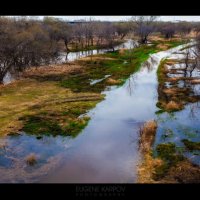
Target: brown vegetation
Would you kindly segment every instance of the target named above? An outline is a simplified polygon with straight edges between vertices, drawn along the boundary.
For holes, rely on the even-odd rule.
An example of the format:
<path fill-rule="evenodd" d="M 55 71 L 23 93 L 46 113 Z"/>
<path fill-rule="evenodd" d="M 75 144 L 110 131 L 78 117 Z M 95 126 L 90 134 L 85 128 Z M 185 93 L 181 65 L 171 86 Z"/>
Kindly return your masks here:
<path fill-rule="evenodd" d="M 94 56 L 90 57 L 92 56 L 84 57 L 80 58 L 79 60 L 83 61 L 87 61 L 94 60 L 96 61 L 101 60 L 117 60 L 115 58 L 105 57 L 98 56 L 96 56 L 98 55 Z"/>
<path fill-rule="evenodd" d="M 167 103 L 165 107 L 167 111 L 171 111 L 180 110 L 183 108 L 183 104 L 179 102 L 180 103 L 178 103 L 174 101 L 169 101 L 171 102 Z"/>
<path fill-rule="evenodd" d="M 144 152 L 148 152 L 151 148 L 151 146 L 154 140 L 154 137 L 156 133 L 157 125 L 156 121 L 152 120 L 147 122 L 140 128 L 140 149 Z"/>
<path fill-rule="evenodd" d="M 69 65 L 65 64 L 61 64 L 63 65 L 59 65 L 41 66 L 36 68 L 34 67 L 28 69 L 24 71 L 23 76 L 23 77 L 28 78 L 39 76 L 43 77 L 51 75 L 63 75 L 78 74 L 83 72 L 83 67 L 79 65 L 75 65 L 73 64 Z"/>
<path fill-rule="evenodd" d="M 169 47 L 169 45 L 168 44 L 158 44 L 157 47 L 158 48 L 164 51 L 165 49 L 166 51 Z"/>
<path fill-rule="evenodd" d="M 33 153 L 29 154 L 26 158 L 26 163 L 31 166 L 35 165 L 37 163 L 37 159 L 35 154 Z"/>
<path fill-rule="evenodd" d="M 119 50 L 119 54 L 124 54 L 127 49 L 123 48 Z"/>
<path fill-rule="evenodd" d="M 139 148 L 141 151 L 142 155 L 142 159 L 141 163 L 138 167 L 138 182 L 141 183 L 150 183 L 154 181 L 152 177 L 152 173 L 154 170 L 156 166 L 160 166 L 162 164 L 162 160 L 160 159 L 153 159 L 151 153 L 151 148 L 155 137 L 157 126 L 157 125 L 156 121 L 152 120 L 147 122 L 140 128 L 140 135 Z"/>
<path fill-rule="evenodd" d="M 110 85 L 114 85 L 122 83 L 120 82 L 122 81 L 118 80 L 112 78 L 109 78 L 105 81 Z"/>
<path fill-rule="evenodd" d="M 193 79 L 195 80 L 191 80 L 190 83 L 193 84 L 200 84 L 200 79 Z"/>
<path fill-rule="evenodd" d="M 180 162 L 176 165 L 170 168 L 165 177 L 158 181 L 158 183 L 200 183 L 200 168 L 192 163 L 185 159 L 186 160 L 184 160 Z"/>
<path fill-rule="evenodd" d="M 163 149 L 160 153 L 162 156 L 168 158 L 173 159 L 173 158 L 178 161 L 177 163 L 173 165 L 164 173 L 166 171 L 162 171 L 163 169 L 164 170 L 166 165 L 165 161 L 162 157 L 154 158 L 152 155 L 152 146 L 155 136 L 156 132 L 157 124 L 154 120 L 147 122 L 141 127 L 140 132 L 140 142 L 139 146 L 142 154 L 142 159 L 141 163 L 138 167 L 138 176 L 137 181 L 140 183 L 199 183 L 200 181 L 200 168 L 197 166 L 193 164 L 186 159 L 184 159 L 175 154 L 172 154 L 173 152 L 170 145 L 163 145 Z M 162 173 L 163 175 L 161 176 L 158 174 Z M 179 162 L 178 159 L 179 159 L 181 160 Z M 159 168 L 161 171 L 158 171 Z M 155 177 L 159 176 L 159 178 Z"/>
<path fill-rule="evenodd" d="M 3 141 L 0 141 L 0 149 L 5 149 L 7 145 L 7 143 Z"/>

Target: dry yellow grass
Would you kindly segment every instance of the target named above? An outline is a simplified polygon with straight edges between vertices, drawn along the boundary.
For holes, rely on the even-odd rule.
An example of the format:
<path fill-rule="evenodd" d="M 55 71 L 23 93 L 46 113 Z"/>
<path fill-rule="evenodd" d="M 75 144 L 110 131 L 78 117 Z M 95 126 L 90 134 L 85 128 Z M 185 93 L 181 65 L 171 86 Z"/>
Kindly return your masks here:
<path fill-rule="evenodd" d="M 35 76 L 39 76 L 56 75 L 64 74 L 65 75 L 75 73 L 79 73 L 83 72 L 83 67 L 78 65 L 70 64 L 71 65 L 63 64 L 61 65 L 55 65 L 45 66 L 41 66 L 37 68 L 33 67 L 29 69 L 28 69 L 23 73 L 23 77 L 30 77 L 34 75 Z"/>
<path fill-rule="evenodd" d="M 91 59 L 96 61 L 101 60 L 116 60 L 116 58 L 112 58 L 100 56 L 91 56 L 93 57 L 89 56 L 88 57 L 84 57 L 79 59 L 79 60 L 86 61 L 91 60 Z"/>
<path fill-rule="evenodd" d="M 169 95 L 173 95 L 177 94 L 177 88 L 168 88 L 163 90 L 164 93 Z"/>
<path fill-rule="evenodd" d="M 173 64 L 179 63 L 179 60 L 173 59 L 167 59 L 166 62 L 167 65 L 175 65 Z"/>
<path fill-rule="evenodd" d="M 84 92 L 78 93 L 74 93 L 69 89 L 64 88 L 59 86 L 57 82 L 51 81 L 42 81 L 42 82 L 32 79 L 26 79 L 18 81 L 2 87 L 0 89 L 1 96 L 0 97 L 0 108 L 1 106 L 0 115 L 0 135 L 5 135 L 11 132 L 16 132 L 23 127 L 23 121 L 19 120 L 22 116 L 36 114 L 39 112 L 49 112 L 51 111 L 55 113 L 59 112 L 63 112 L 73 107 L 77 104 L 77 101 L 80 101 L 79 106 L 84 106 L 84 102 L 82 104 L 81 101 L 86 101 L 90 104 L 90 102 L 94 102 L 96 100 L 100 100 L 101 96 L 100 94 Z"/>
<path fill-rule="evenodd" d="M 164 178 L 160 180 L 160 183 L 195 183 L 199 183 L 200 181 L 200 169 L 199 167 L 194 165 L 188 160 L 185 160 L 180 162 L 175 166 L 174 166 L 171 168 L 170 169 Z"/>
<path fill-rule="evenodd" d="M 140 133 L 141 136 L 140 141 L 140 149 L 142 150 L 142 154 L 143 158 L 139 166 L 138 167 L 138 171 L 137 182 L 140 183 L 195 183 L 200 182 L 200 167 L 196 166 L 189 162 L 190 161 L 186 159 L 182 161 L 181 161 L 176 165 L 170 168 L 169 170 L 163 178 L 157 181 L 153 178 L 154 174 L 156 173 L 156 169 L 164 164 L 164 160 L 157 158 L 153 158 L 152 153 L 152 145 L 155 135 L 157 125 L 155 121 L 150 121 L 146 123 L 145 123 L 143 127 L 141 128 Z"/>
<path fill-rule="evenodd" d="M 169 45 L 165 44 L 158 44 L 157 47 L 158 48 L 162 50 L 167 50 L 169 47 Z"/>
<path fill-rule="evenodd" d="M 189 34 L 188 33 L 186 37 L 189 38 L 195 38 L 197 36 L 197 32 L 192 30 Z"/>
<path fill-rule="evenodd" d="M 170 101 L 170 102 L 166 104 L 165 108 L 167 109 L 165 110 L 171 111 L 175 110 L 179 110 L 183 108 L 183 104 L 180 102 L 179 103 L 174 101 Z"/>
<path fill-rule="evenodd" d="M 156 168 L 157 167 L 161 166 L 163 163 L 164 162 L 160 159 L 156 159 L 158 158 L 154 159 L 151 155 L 151 152 L 147 153 L 146 152 L 143 156 L 143 162 L 139 165 L 138 169 L 138 173 L 137 182 L 140 183 L 156 183 L 156 182 L 153 178 L 153 174 Z"/>
<path fill-rule="evenodd" d="M 0 107 L 1 105 L 0 119 L 1 117 L 0 124 L 0 135 L 6 134 L 10 132 L 14 132 L 18 130 L 22 127 L 22 122 L 18 120 L 21 117 L 26 114 L 30 114 L 36 111 L 29 109 L 33 106 L 48 100 L 60 97 L 66 97 L 73 96 L 70 91 L 60 87 L 55 84 L 57 83 L 49 82 L 37 82 L 36 80 L 26 79 L 24 80 L 20 80 L 5 86 L 1 88 Z"/>
<path fill-rule="evenodd" d="M 150 37 L 149 35 L 149 40 L 154 41 L 166 41 L 166 39 L 162 37 L 159 36 L 161 35 L 151 35 Z"/>
<path fill-rule="evenodd" d="M 191 80 L 190 83 L 193 84 L 200 84 L 200 79 L 193 79 L 195 80 Z"/>
<path fill-rule="evenodd" d="M 172 82 L 173 83 L 178 81 L 182 79 L 182 77 L 171 77 L 173 78 L 168 78 L 167 77 L 166 82 Z"/>
<path fill-rule="evenodd" d="M 151 146 L 153 142 L 157 127 L 157 125 L 156 121 L 152 120 L 151 120 L 147 122 L 140 128 L 140 148 L 142 151 L 143 152 L 148 152 L 151 148 Z"/>
<path fill-rule="evenodd" d="M 158 159 L 153 159 L 151 155 L 152 151 L 152 145 L 155 137 L 157 126 L 157 125 L 156 121 L 152 120 L 147 122 L 141 127 L 140 132 L 140 141 L 139 146 L 143 157 L 142 161 L 138 167 L 138 180 L 136 180 L 140 183 L 150 183 L 155 181 L 152 179 L 152 175 L 156 166 L 158 166 L 162 164 L 162 160 Z"/>
<path fill-rule="evenodd" d="M 128 49 L 125 48 L 123 48 L 119 50 L 119 54 L 124 54 L 124 52 Z"/>
<path fill-rule="evenodd" d="M 118 80 L 112 78 L 108 78 L 106 81 L 108 84 L 113 85 L 120 84 L 121 82 L 122 81 Z"/>
<path fill-rule="evenodd" d="M 32 166 L 36 164 L 37 160 L 36 155 L 33 153 L 29 154 L 26 158 L 26 162 L 27 164 Z"/>

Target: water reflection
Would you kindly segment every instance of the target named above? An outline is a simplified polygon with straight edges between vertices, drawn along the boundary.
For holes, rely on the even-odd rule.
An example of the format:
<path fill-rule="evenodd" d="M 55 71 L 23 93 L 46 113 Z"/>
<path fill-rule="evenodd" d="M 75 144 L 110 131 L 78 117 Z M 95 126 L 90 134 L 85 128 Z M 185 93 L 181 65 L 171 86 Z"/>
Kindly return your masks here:
<path fill-rule="evenodd" d="M 157 145 L 161 143 L 175 143 L 177 149 L 182 149 L 181 154 L 182 154 L 195 164 L 200 165 L 200 151 L 191 151 L 186 148 L 182 140 L 185 139 L 194 142 L 200 142 L 200 118 L 199 120 L 200 112 L 199 106 L 200 94 L 200 89 L 199 84 L 192 84 L 191 81 L 199 77 L 199 73 L 197 69 L 192 64 L 186 65 L 187 63 L 180 63 L 167 65 L 168 72 L 165 77 L 168 82 L 166 83 L 161 82 L 158 86 L 158 102 L 159 108 L 163 108 L 162 105 L 166 105 L 172 101 L 177 104 L 183 104 L 184 108 L 181 110 L 173 113 L 169 113 L 165 112 L 157 115 L 157 119 L 159 123 L 155 140 L 154 149 L 155 150 Z M 174 59 L 175 55 L 168 57 Z M 180 57 L 181 54 L 176 54 Z M 166 134 L 170 132 L 170 135 Z"/>
<path fill-rule="evenodd" d="M 71 146 L 71 138 L 58 136 L 55 138 L 51 136 L 48 137 L 46 136 L 39 140 L 35 136 L 27 135 L 24 133 L 18 136 L 10 136 L 5 139 L 0 138 L 0 144 L 4 144 L 0 146 L 0 176 L 1 174 L 0 182 L 28 182 L 37 181 L 38 177 L 46 174 L 55 167 L 56 167 L 58 163 L 62 163 L 63 152 L 67 151 Z M 37 160 L 35 165 L 31 166 L 27 165 L 26 161 L 26 157 L 33 153 L 36 155 Z"/>
<path fill-rule="evenodd" d="M 60 136 L 54 137 L 45 137 L 39 141 L 33 136 L 23 134 L 17 137 L 9 137 L 6 139 L 7 143 L 6 151 L 2 149 L 0 160 L 1 165 L 0 168 L 1 182 L 52 182 L 85 183 L 132 183 L 136 181 L 137 175 L 137 165 L 139 160 L 138 143 L 138 131 L 140 126 L 146 121 L 155 118 L 156 105 L 157 99 L 157 81 L 156 70 L 161 59 L 170 55 L 174 51 L 168 51 L 151 55 L 158 62 L 153 62 L 152 58 L 149 59 L 153 67 L 142 67 L 142 69 L 128 79 L 122 87 L 111 86 L 109 90 L 103 92 L 106 94 L 105 100 L 101 102 L 92 110 L 87 114 L 92 117 L 87 127 L 75 139 L 65 138 Z M 31 153 L 35 153 L 38 157 L 38 163 L 33 167 L 28 166 L 23 158 Z"/>
<path fill-rule="evenodd" d="M 150 56 L 150 58 L 142 64 L 143 68 L 147 68 L 148 72 L 152 71 L 154 68 L 154 66 L 158 64 L 159 63 L 157 58 L 154 56 Z"/>
<path fill-rule="evenodd" d="M 97 54 L 101 54 L 105 53 L 109 51 L 112 51 L 112 49 L 94 49 L 96 50 L 91 50 L 75 52 L 60 52 L 60 55 L 55 62 L 56 62 L 56 64 L 66 63 L 79 59 L 83 57 L 91 56 L 91 60 L 92 58 L 92 56 Z M 12 82 L 18 78 L 20 74 L 19 73 L 18 75 L 16 71 L 11 69 L 5 76 L 3 80 L 3 84 L 8 84 Z M 117 46 L 113 49 L 118 50 L 122 48 L 126 48 L 128 49 L 135 48 L 138 44 L 137 42 L 132 40 L 133 39 L 130 39 L 125 42 Z"/>
<path fill-rule="evenodd" d="M 88 125 L 74 142 L 75 149 L 72 156 L 67 156 L 65 164 L 56 171 L 43 178 L 40 182 L 60 182 L 83 183 L 95 183 L 99 182 L 114 183 L 127 183 L 136 181 L 137 171 L 137 165 L 139 160 L 138 143 L 138 132 L 139 128 L 144 122 L 154 118 L 155 116 L 157 97 L 157 82 L 156 71 L 160 60 L 170 54 L 170 52 L 163 52 L 159 54 L 151 55 L 157 60 L 149 71 L 147 67 L 143 67 L 139 72 L 130 77 L 122 87 L 112 87 L 109 91 L 105 91 L 104 94 L 106 94 L 105 100 L 98 104 L 95 109 L 91 110 L 88 114 L 92 118 Z"/>
<path fill-rule="evenodd" d="M 75 52 L 69 52 L 68 54 L 64 53 L 65 52 L 60 53 L 60 57 L 59 59 L 61 63 L 66 62 L 73 61 L 79 59 L 83 57 L 92 56 L 92 55 L 101 54 L 111 51 L 114 51 L 111 49 L 94 49 L 96 50 L 91 50 Z M 135 41 L 131 39 L 130 39 L 125 42 L 119 45 L 114 47 L 115 50 L 118 50 L 122 48 L 130 49 L 134 48 L 138 46 L 138 43 Z"/>
<path fill-rule="evenodd" d="M 129 95 L 132 96 L 134 92 L 134 88 L 138 87 L 137 86 L 136 84 L 137 84 L 136 78 L 137 80 L 137 74 L 134 75 L 132 75 L 127 81 L 127 83 L 126 88 Z"/>

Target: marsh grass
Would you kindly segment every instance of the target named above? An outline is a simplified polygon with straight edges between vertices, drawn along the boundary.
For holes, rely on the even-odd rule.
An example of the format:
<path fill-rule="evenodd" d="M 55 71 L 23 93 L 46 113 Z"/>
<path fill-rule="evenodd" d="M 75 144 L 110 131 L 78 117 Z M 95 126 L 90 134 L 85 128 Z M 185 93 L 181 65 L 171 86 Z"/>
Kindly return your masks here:
<path fill-rule="evenodd" d="M 23 80 L 17 81 L 1 88 L 0 107 L 1 105 L 0 118 L 1 116 L 0 125 L 1 126 L 0 133 L 2 135 L 19 132 L 17 131 L 22 130 L 29 130 L 29 132 L 33 134 L 32 128 L 34 130 L 39 130 L 37 125 L 41 125 L 40 133 L 44 130 L 49 133 L 51 128 L 54 133 L 59 131 L 65 124 L 66 126 L 65 120 L 76 120 L 80 115 L 85 113 L 96 105 L 100 101 L 103 99 L 103 95 L 96 93 L 87 92 L 83 93 L 75 93 L 68 89 L 59 86 L 57 81 L 45 81 L 41 82 L 37 80 L 31 79 L 25 79 Z M 30 120 L 27 116 L 32 116 L 34 120 Z M 40 120 L 36 121 L 38 117 Z"/>
<path fill-rule="evenodd" d="M 162 160 L 160 159 L 154 159 L 152 156 L 152 145 L 155 137 L 157 126 L 157 122 L 153 120 L 151 120 L 147 122 L 140 128 L 139 132 L 140 136 L 139 144 L 139 148 L 142 154 L 142 161 L 140 165 L 138 167 L 138 182 L 141 183 L 149 183 L 154 182 L 153 177 L 152 179 L 152 174 L 156 166 L 160 166 L 162 164 Z"/>
<path fill-rule="evenodd" d="M 159 85 L 158 88 L 158 94 L 159 94 L 158 98 L 157 107 L 161 109 L 160 112 L 164 111 L 169 112 L 175 112 L 183 109 L 186 104 L 190 102 L 196 102 L 200 99 L 198 95 L 195 95 L 191 86 L 192 82 L 194 83 L 192 84 L 198 84 L 199 80 L 194 77 L 186 77 L 185 78 L 184 73 L 180 72 L 177 73 L 184 74 L 180 77 L 169 77 L 169 74 L 176 74 L 177 70 L 181 70 L 179 68 L 173 69 L 175 68 L 169 68 L 165 65 L 172 66 L 180 62 L 180 61 L 173 59 L 164 59 L 166 60 L 162 60 L 158 68 L 157 73 Z M 185 87 L 179 87 L 178 82 L 178 81 L 182 81 L 185 85 Z M 167 82 L 169 86 L 168 87 L 165 83 Z"/>
<path fill-rule="evenodd" d="M 168 111 L 177 111 L 183 109 L 183 104 L 179 102 L 179 103 L 174 101 L 170 101 L 170 102 L 166 104 L 165 109 Z"/>
<path fill-rule="evenodd" d="M 183 139 L 182 141 L 187 149 L 191 151 L 196 150 L 200 150 L 200 142 L 194 142 L 187 139 Z"/>
<path fill-rule="evenodd" d="M 25 160 L 26 160 L 27 165 L 32 166 L 34 166 L 37 162 L 37 158 L 35 154 L 33 153 L 32 153 L 28 155 Z"/>
<path fill-rule="evenodd" d="M 139 134 L 140 132 L 140 149 L 144 152 L 148 152 L 151 148 L 152 143 L 153 143 L 156 132 L 157 126 L 157 122 L 153 120 L 151 120 L 147 122 L 140 128 Z"/>
<path fill-rule="evenodd" d="M 56 135 L 64 130 L 64 127 L 69 125 L 68 130 L 71 129 L 70 121 L 77 121 L 78 116 L 85 113 L 92 108 L 103 99 L 103 95 L 99 94 L 109 85 L 122 85 L 131 74 L 139 70 L 142 63 L 148 59 L 149 55 L 158 51 L 157 44 L 153 44 L 152 46 L 147 46 L 143 45 L 130 51 L 130 53 L 125 53 L 130 50 L 125 50 L 120 53 L 117 51 L 95 56 L 97 58 L 81 60 L 68 64 L 47 66 L 26 70 L 24 74 L 23 79 L 5 86 L 0 86 L 0 104 L 1 108 L 0 115 L 0 128 L 1 126 L 0 134 L 3 135 L 10 133 L 15 133 L 21 130 L 25 130 L 33 134 L 34 130 L 40 134 L 43 132 L 48 133 L 52 132 Z M 90 80 L 100 79 L 104 77 L 109 74 L 111 74 L 110 81 L 104 80 L 94 85 L 90 85 Z M 33 117 L 39 118 L 41 120 L 29 120 Z M 76 104 L 77 109 L 73 108 Z M 90 97 L 94 95 L 96 97 Z"/>

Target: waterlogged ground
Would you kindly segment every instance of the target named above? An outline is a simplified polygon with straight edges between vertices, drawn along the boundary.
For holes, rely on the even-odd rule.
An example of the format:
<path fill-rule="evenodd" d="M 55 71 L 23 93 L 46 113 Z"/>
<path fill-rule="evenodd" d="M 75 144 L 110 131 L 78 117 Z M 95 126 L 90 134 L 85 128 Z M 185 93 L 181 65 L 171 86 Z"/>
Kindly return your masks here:
<path fill-rule="evenodd" d="M 200 149 L 198 150 L 188 150 L 185 146 L 182 140 L 186 139 L 191 141 L 194 142 L 199 142 L 200 140 L 200 106 L 198 102 L 196 103 L 191 103 L 186 106 L 185 107 L 182 111 L 180 111 L 173 113 L 165 113 L 158 115 L 157 119 L 158 121 L 158 126 L 156 138 L 154 145 L 154 149 L 156 148 L 158 144 L 163 143 L 174 143 L 176 146 L 176 151 L 181 154 L 188 158 L 191 162 L 195 164 L 200 165 Z"/>
<path fill-rule="evenodd" d="M 77 52 L 71 52 L 67 54 L 66 53 L 62 53 L 59 60 L 61 61 L 59 62 L 66 62 L 66 60 L 68 61 L 72 61 L 85 57 L 98 54 L 102 54 L 108 52 L 108 51 L 112 51 L 112 49 L 97 49 L 99 50 L 94 49 L 94 50 L 81 51 Z M 135 47 L 139 44 L 137 42 L 130 39 L 127 40 L 127 41 L 121 44 L 114 47 L 114 50 L 118 50 L 122 48 L 130 49 Z"/>
<path fill-rule="evenodd" d="M 45 136 L 41 139 L 38 139 L 34 136 L 28 135 L 22 132 L 20 136 L 10 136 L 5 139 L 0 138 L 0 171 L 1 177 L 0 182 L 9 182 L 13 183 L 22 182 L 33 182 L 38 181 L 38 177 L 43 175 L 48 174 L 49 170 L 55 168 L 57 165 L 62 163 L 63 152 L 66 152 L 70 147 L 71 139 L 66 137 L 57 136 L 56 139 L 52 136 Z M 27 156 L 31 154 L 29 153 L 34 153 L 37 161 L 33 166 L 29 165 L 26 161 Z"/>
<path fill-rule="evenodd" d="M 42 161 L 42 158 L 53 160 L 55 155 L 59 157 L 61 153 L 61 161 L 55 169 L 50 169 L 48 175 L 42 178 L 38 177 L 37 181 L 48 182 L 120 182 L 133 182 L 136 178 L 136 169 L 138 157 L 138 146 L 137 142 L 138 136 L 138 129 L 143 122 L 153 117 L 155 109 L 156 91 L 156 82 L 152 81 L 156 78 L 155 69 L 153 73 L 149 73 L 149 68 L 144 68 L 142 71 L 136 74 L 129 79 L 124 86 L 118 88 L 116 87 L 111 87 L 109 91 L 105 91 L 106 97 L 105 101 L 99 103 L 95 109 L 88 113 L 92 119 L 87 126 L 77 138 L 71 140 L 73 145 L 69 148 L 65 148 L 67 138 L 63 137 L 64 148 L 61 144 L 62 137 L 48 138 L 45 137 L 39 140 L 35 139 L 33 136 L 29 136 L 22 134 L 22 136 L 17 136 L 19 151 L 19 157 L 24 157 L 30 153 L 35 153 L 39 157 L 38 162 L 35 166 L 39 166 Z M 21 181 L 24 179 L 15 174 L 9 173 L 7 179 L 0 178 L 3 181 Z M 12 136 L 8 140 L 7 149 L 14 149 L 11 153 L 15 154 L 16 139 Z M 5 171 L 13 172 L 11 162 L 9 166 L 3 165 L 1 174 Z M 17 170 L 26 171 L 27 167 L 26 162 L 23 169 L 21 167 Z M 140 107 L 142 102 L 144 109 L 141 111 Z M 142 82 L 141 78 L 143 77 L 147 77 Z M 24 171 L 25 180 L 27 180 L 26 174 Z M 146 94 L 145 90 L 151 91 Z M 145 93 L 145 98 L 141 97 Z M 154 87 L 154 91 L 150 89 Z M 44 143 L 47 139 L 48 143 Z M 25 163 L 23 159 L 21 163 Z M 26 147 L 30 144 L 29 148 Z M 6 154 L 3 155 L 7 158 Z M 15 166 L 15 162 L 12 164 Z M 25 147 L 26 151 L 23 150 Z"/>
<path fill-rule="evenodd" d="M 102 93 L 106 95 L 104 101 L 98 103 L 96 107 L 87 114 L 92 118 L 86 127 L 80 134 L 75 137 L 65 136 L 49 136 L 37 137 L 33 135 L 28 135 L 23 132 L 19 135 L 15 136 L 9 136 L 0 139 L 0 182 L 57 182 L 80 183 L 132 183 L 137 181 L 137 167 L 140 160 L 140 155 L 138 147 L 139 136 L 138 132 L 142 124 L 149 120 L 154 119 L 158 120 L 158 128 L 154 146 L 160 143 L 167 142 L 175 142 L 178 146 L 178 151 L 180 151 L 193 162 L 199 164 L 199 158 L 198 151 L 193 152 L 185 151 L 181 142 L 182 138 L 188 138 L 192 141 L 199 141 L 199 108 L 197 103 L 189 104 L 185 106 L 184 110 L 172 113 L 163 112 L 165 113 L 156 114 L 159 109 L 156 105 L 158 100 L 158 84 L 156 71 L 161 60 L 175 54 L 182 46 L 173 49 L 153 54 L 142 66 L 140 70 L 134 74 L 127 80 L 123 86 L 110 86 Z M 27 157 L 31 154 L 34 154 L 35 164 L 30 166 L 27 161 Z M 103 80 L 98 79 L 91 80 L 90 84 L 95 84 Z M 108 75 L 103 78 L 109 78 Z"/>
<path fill-rule="evenodd" d="M 166 177 L 166 175 L 172 178 L 168 180 L 173 182 L 175 178 L 178 182 L 199 182 L 199 178 L 200 152 L 200 107 L 199 103 L 200 99 L 200 70 L 197 68 L 193 68 L 192 61 L 193 54 L 191 50 L 189 56 L 191 60 L 188 66 L 188 70 L 185 72 L 185 64 L 183 61 L 185 51 L 179 51 L 178 58 L 173 55 L 168 58 L 168 60 L 164 60 L 159 67 L 158 76 L 159 74 L 159 85 L 158 87 L 159 93 L 157 106 L 162 110 L 158 110 L 156 119 L 158 123 L 157 131 L 153 148 L 153 156 L 162 158 L 164 160 L 164 164 L 156 171 L 157 175 L 156 179 L 159 181 Z M 182 171 L 178 179 L 171 168 L 176 167 L 181 162 L 182 162 L 183 166 L 180 165 L 180 170 L 182 167 Z M 188 164 L 184 163 L 190 163 L 190 168 L 186 168 Z"/>

